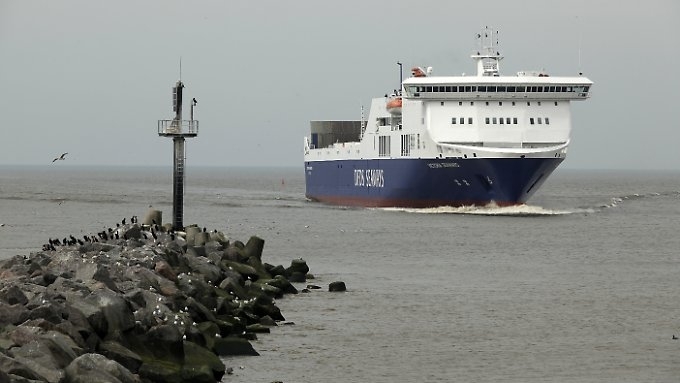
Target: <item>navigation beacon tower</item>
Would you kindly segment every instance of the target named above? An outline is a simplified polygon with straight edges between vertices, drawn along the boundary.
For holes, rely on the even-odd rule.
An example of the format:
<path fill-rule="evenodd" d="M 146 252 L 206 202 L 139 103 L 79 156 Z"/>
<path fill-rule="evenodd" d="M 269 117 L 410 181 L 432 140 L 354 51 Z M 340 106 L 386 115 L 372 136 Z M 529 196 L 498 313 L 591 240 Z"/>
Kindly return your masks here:
<path fill-rule="evenodd" d="M 171 120 L 158 120 L 158 135 L 164 137 L 171 137 L 173 140 L 174 150 L 173 197 L 173 229 L 178 230 L 183 230 L 183 206 L 185 158 L 185 138 L 190 138 L 198 136 L 198 121 L 193 119 L 193 115 L 194 107 L 197 103 L 194 97 L 191 102 L 191 114 L 189 120 L 182 120 L 182 110 L 183 92 L 184 84 L 179 80 L 173 88 L 173 110 L 176 116 Z"/>

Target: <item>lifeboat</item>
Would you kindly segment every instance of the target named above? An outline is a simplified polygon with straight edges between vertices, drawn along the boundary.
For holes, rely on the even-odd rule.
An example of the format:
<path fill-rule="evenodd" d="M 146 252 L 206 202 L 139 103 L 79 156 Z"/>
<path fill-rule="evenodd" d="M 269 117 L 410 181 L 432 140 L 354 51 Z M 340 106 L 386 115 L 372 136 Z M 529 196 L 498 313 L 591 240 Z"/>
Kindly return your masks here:
<path fill-rule="evenodd" d="M 398 96 L 393 96 L 387 99 L 386 108 L 389 113 L 393 115 L 401 115 L 402 109 L 402 97 Z"/>
<path fill-rule="evenodd" d="M 427 75 L 424 69 L 420 67 L 413 67 L 411 70 L 413 78 L 414 77 L 426 77 Z"/>

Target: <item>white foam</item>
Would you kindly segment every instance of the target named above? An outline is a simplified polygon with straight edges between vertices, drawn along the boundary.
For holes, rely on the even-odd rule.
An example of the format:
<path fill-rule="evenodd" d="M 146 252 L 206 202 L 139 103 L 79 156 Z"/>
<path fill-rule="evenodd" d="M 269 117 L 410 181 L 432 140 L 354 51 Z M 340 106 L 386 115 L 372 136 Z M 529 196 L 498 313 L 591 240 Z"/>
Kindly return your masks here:
<path fill-rule="evenodd" d="M 445 206 L 433 208 L 382 208 L 382 210 L 391 211 L 398 211 L 410 213 L 427 214 L 456 214 L 477 215 L 500 216 L 553 216 L 575 214 L 592 213 L 593 209 L 581 209 L 561 210 L 545 208 L 540 206 L 530 205 L 525 204 L 501 207 L 493 203 L 483 206 L 465 206 L 457 207 Z"/>

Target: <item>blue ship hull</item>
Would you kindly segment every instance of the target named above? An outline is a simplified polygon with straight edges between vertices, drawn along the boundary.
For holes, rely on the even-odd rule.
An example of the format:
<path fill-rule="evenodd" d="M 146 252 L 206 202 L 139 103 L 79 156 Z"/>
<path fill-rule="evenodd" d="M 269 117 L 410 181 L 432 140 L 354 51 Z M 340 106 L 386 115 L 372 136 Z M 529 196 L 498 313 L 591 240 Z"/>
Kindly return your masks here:
<path fill-rule="evenodd" d="M 522 204 L 535 192 L 561 162 L 564 158 L 493 158 L 393 159 L 305 161 L 306 197 L 315 201 L 348 206 L 383 207 L 419 207 L 485 205 L 494 202 L 501 206 Z"/>

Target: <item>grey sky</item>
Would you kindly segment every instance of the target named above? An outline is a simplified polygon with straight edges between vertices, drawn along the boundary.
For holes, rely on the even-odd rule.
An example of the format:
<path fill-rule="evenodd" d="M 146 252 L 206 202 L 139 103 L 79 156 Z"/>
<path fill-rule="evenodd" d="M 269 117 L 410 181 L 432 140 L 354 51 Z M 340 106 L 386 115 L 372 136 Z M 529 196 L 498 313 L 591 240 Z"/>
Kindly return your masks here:
<path fill-rule="evenodd" d="M 680 4 L 677 0 L 621 1 L 566 0 L 480 1 L 381 1 L 349 0 L 334 2 L 313 0 L 297 1 L 53 1 L 1 0 L 0 7 L 0 114 L 2 130 L 0 164 L 49 164 L 56 154 L 69 151 L 68 163 L 107 165 L 171 165 L 172 140 L 157 137 L 156 120 L 172 118 L 171 88 L 178 79 L 180 56 L 186 96 L 198 98 L 196 117 L 200 122 L 200 136 L 187 140 L 188 165 L 253 166 L 302 166 L 302 137 L 308 134 L 310 119 L 359 119 L 360 107 L 398 86 L 398 60 L 404 63 L 405 75 L 412 66 L 433 66 L 435 74 L 475 73 L 470 54 L 474 46 L 474 34 L 487 24 L 500 31 L 501 73 L 510 75 L 520 70 L 544 69 L 554 75 L 575 75 L 579 70 L 579 40 L 581 69 L 595 84 L 591 99 L 573 104 L 572 144 L 564 168 L 680 169 L 680 115 L 678 108 L 680 81 Z"/>

